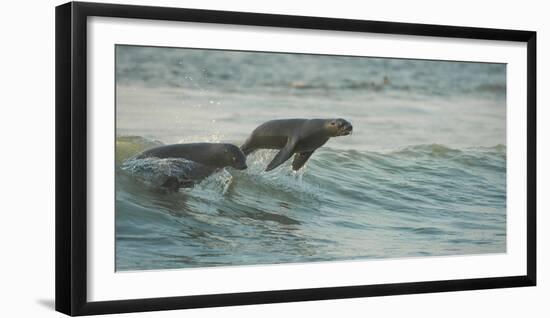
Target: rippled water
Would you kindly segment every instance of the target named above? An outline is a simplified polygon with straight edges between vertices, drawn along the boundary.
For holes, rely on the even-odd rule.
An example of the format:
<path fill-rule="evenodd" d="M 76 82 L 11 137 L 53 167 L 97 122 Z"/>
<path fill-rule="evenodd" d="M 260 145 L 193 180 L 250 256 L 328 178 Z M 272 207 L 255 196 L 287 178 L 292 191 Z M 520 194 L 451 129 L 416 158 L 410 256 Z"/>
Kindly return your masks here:
<path fill-rule="evenodd" d="M 117 47 L 116 270 L 155 269 L 426 256 L 506 252 L 506 144 L 505 65 L 466 63 L 254 53 L 135 47 Z M 289 162 L 267 173 L 263 170 L 276 152 L 267 150 L 259 151 L 248 157 L 248 170 L 240 171 L 229 168 L 217 172 L 196 186 L 169 193 L 156 185 L 159 177 L 185 169 L 182 160 L 149 160 L 129 168 L 127 159 L 142 150 L 163 144 L 201 141 L 228 142 L 240 145 L 256 126 L 269 119 L 293 117 L 310 118 L 344 117 L 353 123 L 354 135 L 334 138 L 315 153 L 302 170 L 292 173 Z"/>

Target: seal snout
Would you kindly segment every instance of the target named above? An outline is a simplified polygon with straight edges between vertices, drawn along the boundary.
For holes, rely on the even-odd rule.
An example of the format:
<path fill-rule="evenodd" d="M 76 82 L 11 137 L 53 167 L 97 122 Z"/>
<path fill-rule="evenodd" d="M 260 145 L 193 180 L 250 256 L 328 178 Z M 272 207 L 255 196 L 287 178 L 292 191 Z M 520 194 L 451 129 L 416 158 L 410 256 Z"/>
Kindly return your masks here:
<path fill-rule="evenodd" d="M 351 123 L 345 120 L 341 120 L 338 125 L 339 131 L 339 135 L 342 136 L 350 135 L 352 133 L 353 129 L 353 127 Z"/>

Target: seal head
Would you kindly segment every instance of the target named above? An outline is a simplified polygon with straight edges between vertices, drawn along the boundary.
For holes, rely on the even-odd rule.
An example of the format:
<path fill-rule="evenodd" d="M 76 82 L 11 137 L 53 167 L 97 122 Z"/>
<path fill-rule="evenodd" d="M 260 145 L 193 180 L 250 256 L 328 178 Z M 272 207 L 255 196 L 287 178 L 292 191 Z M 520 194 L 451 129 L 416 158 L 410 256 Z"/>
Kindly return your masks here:
<path fill-rule="evenodd" d="M 351 123 L 344 119 L 340 118 L 337 119 L 331 119 L 327 120 L 324 126 L 325 130 L 328 131 L 330 137 L 344 136 L 349 135 L 353 132 L 353 127 Z"/>
<path fill-rule="evenodd" d="M 223 161 L 220 166 L 229 166 L 239 170 L 243 170 L 247 169 L 246 157 L 239 147 L 231 144 L 225 144 L 224 154 L 219 158 Z"/>

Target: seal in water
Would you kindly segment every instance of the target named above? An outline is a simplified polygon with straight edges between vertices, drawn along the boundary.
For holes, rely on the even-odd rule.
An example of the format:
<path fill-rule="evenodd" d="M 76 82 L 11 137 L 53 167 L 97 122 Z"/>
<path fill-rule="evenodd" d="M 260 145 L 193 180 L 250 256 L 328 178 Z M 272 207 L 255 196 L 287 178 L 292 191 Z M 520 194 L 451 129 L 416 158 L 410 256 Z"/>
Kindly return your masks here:
<path fill-rule="evenodd" d="M 316 149 L 320 147 L 326 143 L 330 137 L 343 136 L 351 134 L 353 129 L 351 123 L 343 119 L 281 119 L 266 122 L 256 128 L 251 135 L 241 147 L 241 150 L 247 155 L 258 149 L 281 149 L 267 167 L 265 171 L 270 171 L 283 163 L 295 154 L 292 165 L 293 171 L 300 170 Z"/>
<path fill-rule="evenodd" d="M 246 161 L 246 157 L 242 151 L 235 145 L 223 143 L 192 143 L 188 144 L 177 144 L 161 146 L 146 150 L 128 160 L 137 160 L 150 158 L 167 159 L 177 158 L 184 159 L 190 162 L 184 175 L 178 177 L 174 176 L 168 176 L 161 186 L 167 188 L 175 189 L 181 187 L 188 187 L 192 186 L 197 182 L 207 177 L 219 169 L 226 167 L 232 167 L 236 169 L 243 170 L 247 168 Z"/>

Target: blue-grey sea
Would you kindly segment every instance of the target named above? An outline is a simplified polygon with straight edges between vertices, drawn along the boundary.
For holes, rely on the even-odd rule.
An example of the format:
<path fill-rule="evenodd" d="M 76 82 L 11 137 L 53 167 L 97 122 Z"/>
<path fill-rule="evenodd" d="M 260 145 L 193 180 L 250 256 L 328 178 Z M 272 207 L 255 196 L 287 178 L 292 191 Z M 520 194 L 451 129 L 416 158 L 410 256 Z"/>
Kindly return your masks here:
<path fill-rule="evenodd" d="M 291 54 L 126 46 L 116 46 L 116 271 L 310 262 L 499 253 L 506 253 L 506 65 L 499 64 Z M 339 118 L 346 118 L 355 127 L 352 135 L 332 138 L 313 155 L 302 170 L 293 173 L 289 161 L 269 173 L 263 171 L 277 151 L 261 150 L 248 157 L 248 169 L 242 171 L 226 168 L 212 175 L 194 187 L 165 192 L 124 169 L 124 161 L 142 150 L 163 144 L 195 142 L 229 142 L 240 146 L 255 127 L 268 120 L 283 118 Z M 153 173 L 168 173 L 177 167 L 169 160 L 157 160 Z"/>

